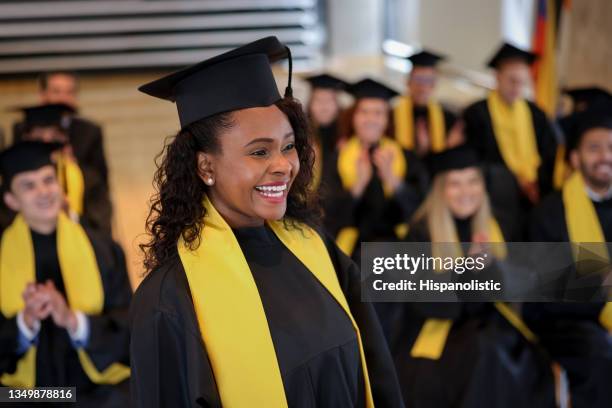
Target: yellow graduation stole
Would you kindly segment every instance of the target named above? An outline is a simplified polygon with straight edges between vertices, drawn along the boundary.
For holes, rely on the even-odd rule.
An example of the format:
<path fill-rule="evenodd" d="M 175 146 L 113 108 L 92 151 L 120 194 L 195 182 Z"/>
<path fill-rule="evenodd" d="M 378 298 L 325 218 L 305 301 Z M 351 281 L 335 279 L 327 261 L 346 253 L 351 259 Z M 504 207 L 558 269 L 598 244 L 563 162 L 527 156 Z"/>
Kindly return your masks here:
<path fill-rule="evenodd" d="M 583 260 L 587 260 L 593 256 L 603 259 L 610 260 L 607 248 L 605 244 L 605 236 L 597 215 L 594 205 L 586 193 L 586 186 L 580 172 L 576 170 L 568 179 L 565 183 L 562 190 L 562 196 L 568 233 L 570 241 L 575 244 L 573 247 L 573 255 L 576 262 Z M 612 303 L 608 301 L 600 314 L 600 321 L 603 326 L 612 332 Z M 589 244 L 586 253 L 580 250 L 580 243 L 602 243 L 602 245 Z"/>
<path fill-rule="evenodd" d="M 67 303 L 74 309 L 90 315 L 100 314 L 103 310 L 104 300 L 103 286 L 93 248 L 83 228 L 78 224 L 73 222 L 64 214 L 60 213 L 57 226 L 57 246 L 59 263 L 66 291 Z M 0 312 L 8 318 L 15 316 L 24 306 L 22 294 L 28 283 L 36 281 L 35 261 L 34 250 L 30 230 L 22 216 L 18 215 L 4 233 L 0 245 Z M 80 347 L 77 351 L 82 367 L 92 382 L 100 384 L 116 384 L 130 376 L 129 368 L 115 362 L 102 372 L 98 371 L 84 349 Z M 35 387 L 36 347 L 32 346 L 19 361 L 15 374 L 2 374 L 0 382 L 8 386 L 24 388 Z"/>
<path fill-rule="evenodd" d="M 527 101 L 523 99 L 517 101 L 511 106 L 507 105 L 496 91 L 492 91 L 487 98 L 487 105 L 491 117 L 493 129 L 499 150 L 505 163 L 515 176 L 530 183 L 537 181 L 537 172 L 541 162 L 538 150 L 531 112 Z"/>
<path fill-rule="evenodd" d="M 357 181 L 357 168 L 356 163 L 363 149 L 360 141 L 356 136 L 352 136 L 346 143 L 339 152 L 337 168 L 343 186 L 346 190 L 350 190 Z M 383 136 L 380 141 L 379 145 L 381 149 L 390 149 L 393 153 L 393 161 L 392 168 L 395 175 L 401 179 L 405 178 L 407 167 L 406 159 L 399 144 L 390 138 Z M 388 185 L 383 185 L 385 196 L 391 195 L 391 189 Z"/>
<path fill-rule="evenodd" d="M 69 158 L 63 154 L 60 154 L 57 163 L 58 176 L 59 182 L 65 191 L 70 209 L 80 216 L 83 214 L 84 200 L 84 176 L 78 164 L 73 159 Z"/>
<path fill-rule="evenodd" d="M 442 354 L 453 323 L 452 319 L 447 319 L 429 318 L 424 323 L 412 347 L 410 354 L 412 358 L 423 358 L 435 360 L 439 359 Z M 536 337 L 527 326 L 516 312 L 503 302 L 496 302 L 495 306 L 498 312 L 514 327 L 526 338 L 531 341 L 535 341 Z M 501 244 L 505 242 L 503 235 L 496 220 L 492 218 L 489 225 L 490 237 L 489 242 L 494 243 Z M 506 257 L 506 252 L 502 245 L 496 245 L 494 255 L 499 259 Z M 462 256 L 463 252 L 457 236 L 455 236 L 455 241 L 457 245 L 455 249 L 456 256 Z M 433 245 L 433 256 L 441 256 L 435 254 L 436 245 Z"/>
<path fill-rule="evenodd" d="M 566 148 L 565 144 L 559 144 L 557 147 L 554 166 L 553 175 L 553 186 L 557 191 L 562 189 L 566 179 L 568 178 L 571 172 L 571 168 L 568 164 L 565 158 L 566 154 Z"/>
<path fill-rule="evenodd" d="M 414 117 L 413 104 L 411 98 L 406 96 L 401 96 L 394 110 L 395 138 L 405 150 L 414 150 L 415 146 Z M 443 110 L 440 104 L 432 101 L 427 104 L 428 113 L 429 135 L 431 139 L 431 151 L 437 153 L 446 149 L 445 124 Z"/>
<path fill-rule="evenodd" d="M 280 371 L 261 298 L 247 262 L 231 229 L 206 196 L 204 206 L 206 211 L 200 245 L 196 250 L 190 250 L 181 238 L 178 243 L 178 252 L 188 280 L 200 329 L 211 363 L 222 404 L 229 407 L 249 407 L 253 406 L 288 407 Z M 282 220 L 267 223 L 284 245 L 306 266 L 335 299 L 352 322 L 358 339 L 363 372 L 367 407 L 374 407 L 367 368 L 359 329 L 352 316 L 348 304 L 340 287 L 335 270 L 324 243 L 317 233 L 305 225 L 300 224 L 300 229 L 286 230 Z"/>
<path fill-rule="evenodd" d="M 343 186 L 346 190 L 350 190 L 357 181 L 357 168 L 356 163 L 362 150 L 362 146 L 358 138 L 353 135 L 347 142 L 339 152 L 337 168 Z M 397 142 L 387 137 L 381 137 L 380 148 L 391 148 L 394 154 L 393 165 L 394 174 L 403 180 L 406 174 L 407 168 L 406 160 L 401 148 Z M 358 240 L 359 232 L 356 227 L 346 227 L 340 230 L 336 238 L 336 243 L 341 250 L 347 255 L 351 255 Z M 396 234 L 399 238 L 403 238 L 407 232 L 407 226 L 404 224 L 400 224 L 395 227 Z M 387 198 L 391 193 L 391 187 L 383 185 L 383 190 Z"/>

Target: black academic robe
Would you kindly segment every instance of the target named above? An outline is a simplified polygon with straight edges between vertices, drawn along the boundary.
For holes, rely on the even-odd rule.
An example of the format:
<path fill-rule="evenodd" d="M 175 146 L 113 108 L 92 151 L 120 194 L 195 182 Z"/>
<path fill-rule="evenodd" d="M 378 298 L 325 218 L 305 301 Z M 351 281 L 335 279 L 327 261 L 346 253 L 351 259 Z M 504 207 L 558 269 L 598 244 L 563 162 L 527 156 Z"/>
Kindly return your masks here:
<path fill-rule="evenodd" d="M 275 349 L 289 407 L 364 407 L 364 385 L 356 336 L 349 319 L 325 289 L 267 227 L 236 230 L 236 235 L 257 285 Z M 132 309 L 132 340 L 131 347 L 132 369 L 132 397 L 135 407 L 220 407 L 221 403 L 214 376 L 197 320 L 186 275 L 180 260 L 177 256 L 163 266 L 149 274 L 135 293 Z M 360 280 L 358 267 L 339 251 L 330 239 L 326 238 L 326 243 L 342 289 L 361 333 L 375 405 L 379 407 L 402 407 L 401 397 L 392 363 L 375 313 L 371 305 L 360 301 Z M 249 334 L 245 332 L 244 341 L 249 341 Z"/>
<path fill-rule="evenodd" d="M 427 169 L 414 153 L 405 151 L 407 170 L 402 186 L 391 196 L 385 197 L 382 181 L 374 168 L 371 180 L 360 198 L 354 198 L 350 192 L 344 189 L 337 168 L 338 153 L 336 154 L 333 167 L 334 173 L 330 177 L 329 188 L 323 197 L 324 219 L 325 228 L 330 235 L 336 237 L 343 228 L 350 227 L 356 227 L 359 232 L 358 238 L 351 256 L 358 264 L 360 257 L 360 242 L 393 241 L 398 239 L 395 230 L 397 225 L 407 223 L 422 201 L 427 189 L 428 179 Z"/>
<path fill-rule="evenodd" d="M 103 135 L 101 127 L 90 120 L 75 116 L 71 118 L 68 133 L 69 140 L 75 157 L 83 173 L 85 183 L 84 204 L 84 213 L 81 220 L 88 228 L 99 230 L 111 236 L 112 206 L 110 195 L 107 161 L 105 157 Z M 13 127 L 13 144 L 22 140 L 23 123 L 15 123 Z"/>
<path fill-rule="evenodd" d="M 529 303 L 524 305 L 525 320 L 538 335 L 551 354 L 567 371 L 573 408 L 590 407 L 612 407 L 612 390 L 609 386 L 609 380 L 612 376 L 612 338 L 605 328 L 600 325 L 599 318 L 604 302 L 593 302 L 589 303 Z M 569 238 L 563 201 L 561 192 L 555 192 L 546 198 L 533 212 L 530 224 L 530 240 L 538 242 L 568 242 Z M 601 202 L 593 202 L 598 217 L 607 242 L 612 242 L 612 198 Z M 572 256 L 568 247 L 568 266 L 573 264 Z M 568 269 L 568 274 L 574 273 Z"/>
<path fill-rule="evenodd" d="M 532 206 L 520 190 L 517 180 L 505 164 L 496 141 L 491 118 L 486 100 L 481 100 L 467 107 L 463 114 L 465 125 L 466 142 L 477 151 L 483 164 L 486 181 L 492 204 L 498 211 L 507 213 L 508 218 L 521 225 L 521 229 L 524 229 L 528 214 Z M 538 152 L 541 159 L 541 164 L 538 170 L 538 183 L 540 190 L 540 198 L 552 191 L 553 176 L 556 153 L 556 139 L 554 131 L 544 112 L 531 102 L 528 102 L 532 117 Z"/>
<path fill-rule="evenodd" d="M 333 179 L 336 150 L 336 144 L 338 140 L 339 133 L 337 120 L 327 126 L 323 126 L 313 127 L 313 132 L 315 136 L 318 147 L 317 153 L 321 155 L 317 160 L 320 167 L 321 177 L 318 189 L 319 193 L 325 195 L 330 185 L 332 177 Z"/>
<path fill-rule="evenodd" d="M 472 302 L 434 303 L 417 302 L 413 303 L 377 303 L 377 309 L 392 353 L 406 407 L 555 407 L 554 382 L 550 362 L 542 349 L 530 342 L 497 311 L 493 303 Z M 438 360 L 411 356 L 411 350 L 425 322 L 428 318 L 453 319 L 452 325 L 441 356 Z M 429 242 L 430 238 L 425 221 L 412 224 L 407 240 L 413 242 Z M 461 242 L 471 242 L 470 220 L 455 220 Z"/>
<path fill-rule="evenodd" d="M 98 370 L 102 371 L 114 362 L 129 365 L 129 342 L 128 309 L 131 296 L 131 289 L 128 278 L 124 254 L 118 245 L 98 233 L 86 230 L 93 247 L 100 271 L 104 293 L 104 308 L 102 314 L 95 316 L 89 316 L 90 333 L 87 345 L 85 349 Z M 107 385 L 98 386 L 90 381 L 83 369 L 67 332 L 53 323 L 52 318 L 41 321 L 41 328 L 38 336 L 35 386 L 40 387 L 63 386 L 77 386 L 77 403 L 69 406 L 88 407 L 115 407 L 126 406 L 129 402 L 129 380 L 115 386 Z M 53 281 L 57 289 L 66 297 L 65 290 L 56 250 L 56 234 L 44 235 L 31 232 L 35 253 L 36 280 L 42 283 L 49 279 Z M 0 314 L 0 373 L 13 373 L 17 362 L 22 356 L 17 353 L 17 338 L 18 330 L 15 317 L 8 319 Z"/>

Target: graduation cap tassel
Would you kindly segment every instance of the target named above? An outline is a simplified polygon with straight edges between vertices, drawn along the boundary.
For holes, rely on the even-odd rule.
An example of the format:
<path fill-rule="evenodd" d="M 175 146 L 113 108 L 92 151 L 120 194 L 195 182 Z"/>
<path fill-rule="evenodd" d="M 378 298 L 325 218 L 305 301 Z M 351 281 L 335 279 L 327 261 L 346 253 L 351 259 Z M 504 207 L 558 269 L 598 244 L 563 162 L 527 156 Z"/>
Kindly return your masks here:
<path fill-rule="evenodd" d="M 287 98 L 293 98 L 292 83 L 292 57 L 291 52 L 289 47 L 285 46 L 287 53 L 289 69 L 287 86 L 284 93 L 284 97 Z"/>

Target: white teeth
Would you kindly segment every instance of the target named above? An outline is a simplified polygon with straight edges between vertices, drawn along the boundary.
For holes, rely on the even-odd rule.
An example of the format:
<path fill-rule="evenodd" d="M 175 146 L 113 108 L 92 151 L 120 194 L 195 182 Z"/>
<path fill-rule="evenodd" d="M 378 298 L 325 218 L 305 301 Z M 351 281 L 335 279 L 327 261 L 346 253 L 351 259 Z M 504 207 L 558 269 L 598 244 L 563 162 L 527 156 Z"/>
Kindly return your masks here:
<path fill-rule="evenodd" d="M 267 197 L 278 198 L 283 196 L 284 192 L 287 188 L 287 184 L 282 184 L 284 185 L 270 186 L 256 186 L 256 189 L 263 195 Z"/>
<path fill-rule="evenodd" d="M 274 186 L 257 186 L 256 189 L 260 191 L 267 192 L 276 192 L 280 191 L 281 192 L 287 189 L 287 185 L 285 184 L 282 185 Z"/>
<path fill-rule="evenodd" d="M 261 194 L 267 197 L 273 197 L 275 198 L 282 197 L 283 193 L 284 192 L 277 192 L 273 193 L 269 192 L 261 192 Z"/>

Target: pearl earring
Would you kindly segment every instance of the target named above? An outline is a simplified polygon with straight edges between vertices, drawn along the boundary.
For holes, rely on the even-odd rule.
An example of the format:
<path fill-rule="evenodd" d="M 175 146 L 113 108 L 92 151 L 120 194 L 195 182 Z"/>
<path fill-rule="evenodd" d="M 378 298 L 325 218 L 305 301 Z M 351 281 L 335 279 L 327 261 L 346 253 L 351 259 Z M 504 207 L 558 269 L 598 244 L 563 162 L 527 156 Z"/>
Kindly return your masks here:
<path fill-rule="evenodd" d="M 206 181 L 206 184 L 210 186 L 212 186 L 214 182 L 212 178 L 208 178 Z"/>

